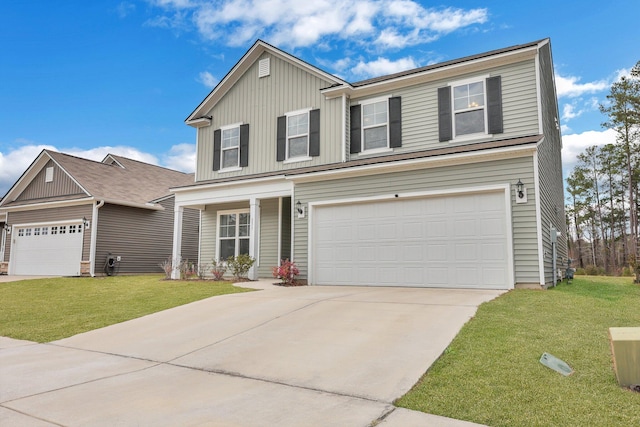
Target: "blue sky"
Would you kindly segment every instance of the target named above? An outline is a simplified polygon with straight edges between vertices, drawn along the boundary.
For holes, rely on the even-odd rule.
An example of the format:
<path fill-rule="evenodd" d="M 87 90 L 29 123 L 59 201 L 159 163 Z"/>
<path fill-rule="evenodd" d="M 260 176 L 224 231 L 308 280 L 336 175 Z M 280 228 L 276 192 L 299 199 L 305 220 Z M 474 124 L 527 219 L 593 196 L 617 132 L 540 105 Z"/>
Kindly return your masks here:
<path fill-rule="evenodd" d="M 565 171 L 572 167 L 576 155 L 587 146 L 615 141 L 612 132 L 600 128 L 604 119 L 596 106 L 604 101 L 611 83 L 627 72 L 640 58 L 640 32 L 637 28 L 640 4 L 637 0 L 604 1 L 459 1 L 437 2 L 402 0 L 226 0 L 22 1 L 0 2 L 0 195 L 4 195 L 44 147 L 99 161 L 109 152 L 185 171 L 194 170 L 195 130 L 185 125 L 184 120 L 255 41 L 257 37 L 350 82 L 549 37 L 552 43 L 564 145 Z"/>

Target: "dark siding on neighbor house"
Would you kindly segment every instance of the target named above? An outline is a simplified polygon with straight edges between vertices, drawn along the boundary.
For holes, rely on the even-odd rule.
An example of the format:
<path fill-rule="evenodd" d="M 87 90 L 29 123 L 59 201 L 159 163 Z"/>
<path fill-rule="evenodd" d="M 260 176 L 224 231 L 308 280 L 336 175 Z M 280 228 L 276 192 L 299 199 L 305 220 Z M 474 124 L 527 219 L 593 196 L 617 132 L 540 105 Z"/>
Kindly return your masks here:
<path fill-rule="evenodd" d="M 51 159 L 46 165 L 29 184 L 25 190 L 18 196 L 16 200 L 21 201 L 39 199 L 47 197 L 63 196 L 68 195 L 85 194 L 81 187 L 77 184 L 62 170 Z M 45 182 L 46 168 L 53 167 L 54 169 L 52 182 Z"/>
<path fill-rule="evenodd" d="M 92 209 L 91 203 L 83 205 L 35 210 L 20 212 L 9 212 L 7 222 L 11 225 L 41 224 L 62 221 L 73 221 L 80 222 L 84 216 L 91 221 Z M 89 261 L 90 247 L 90 230 L 85 228 L 83 239 L 82 261 Z M 5 259 L 8 263 L 10 257 L 11 235 L 8 235 L 5 250 Z"/>
<path fill-rule="evenodd" d="M 117 274 L 162 273 L 159 263 L 172 256 L 174 205 L 174 198 L 172 197 L 159 203 L 166 209 L 158 211 L 109 204 L 105 204 L 98 212 L 98 225 L 96 251 L 95 271 L 96 275 L 104 274 L 104 266 L 109 253 L 122 258 L 116 270 Z M 197 219 L 198 211 L 185 209 L 184 217 L 183 248 L 183 258 L 187 258 L 187 254 L 194 256 L 189 259 L 197 259 L 198 223 Z"/>

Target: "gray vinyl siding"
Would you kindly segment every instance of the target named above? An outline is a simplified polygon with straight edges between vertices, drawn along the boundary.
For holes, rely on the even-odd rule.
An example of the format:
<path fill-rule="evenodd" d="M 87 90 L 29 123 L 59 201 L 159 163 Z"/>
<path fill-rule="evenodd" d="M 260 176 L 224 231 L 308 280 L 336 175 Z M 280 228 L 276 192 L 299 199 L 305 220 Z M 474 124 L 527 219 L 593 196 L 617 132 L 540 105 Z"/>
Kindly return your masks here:
<path fill-rule="evenodd" d="M 87 194 L 82 190 L 80 186 L 73 181 L 66 172 L 59 168 L 53 160 L 49 160 L 45 167 L 41 170 L 20 195 L 15 200 L 22 201 L 61 196 L 65 196 L 81 194 Z M 45 181 L 46 169 L 53 166 L 53 181 L 49 182 Z"/>
<path fill-rule="evenodd" d="M 260 244 L 259 255 L 258 276 L 261 278 L 272 278 L 272 268 L 279 264 L 278 253 L 278 233 L 279 199 L 267 199 L 260 202 Z"/>
<path fill-rule="evenodd" d="M 202 218 L 202 231 L 200 249 L 200 263 L 210 263 L 215 259 L 217 259 L 216 249 L 217 229 L 217 217 L 218 211 L 234 210 L 249 209 L 249 201 L 245 202 L 240 202 L 217 205 L 207 205 L 205 209 L 201 212 Z"/>
<path fill-rule="evenodd" d="M 440 148 L 455 145 L 464 145 L 472 143 L 506 139 L 523 136 L 535 135 L 539 133 L 538 118 L 535 61 L 529 60 L 522 62 L 482 71 L 474 74 L 466 74 L 455 77 L 407 87 L 383 94 L 379 94 L 369 97 L 374 98 L 382 96 L 400 96 L 402 100 L 402 147 L 393 149 L 393 153 L 399 153 Z M 456 81 L 486 76 L 501 76 L 502 82 L 503 122 L 505 132 L 475 140 L 439 142 L 438 127 L 438 108 L 437 89 Z M 350 154 L 350 160 L 371 156 L 366 154 Z M 351 99 L 352 105 L 368 98 Z"/>
<path fill-rule="evenodd" d="M 74 206 L 53 208 L 24 211 L 13 211 L 7 214 L 7 222 L 13 226 L 17 225 L 40 224 L 62 221 L 72 221 L 80 223 L 83 217 L 91 220 L 92 216 L 92 204 L 85 204 Z M 82 257 L 82 261 L 89 261 L 90 255 L 90 229 L 84 229 Z M 11 235 L 8 235 L 6 240 L 5 253 L 5 261 L 9 261 L 11 244 Z"/>
<path fill-rule="evenodd" d="M 272 54 L 265 52 L 259 59 L 270 58 L 271 75 L 267 77 L 258 78 L 258 59 L 253 65 L 207 114 L 213 116 L 212 125 L 198 129 L 196 181 L 208 180 L 223 177 L 251 174 L 338 162 L 342 160 L 341 145 L 342 103 L 340 98 L 326 100 L 319 90 L 332 84 L 313 75 L 307 71 Z M 277 117 L 285 115 L 286 113 L 307 108 L 312 109 L 320 108 L 320 156 L 313 157 L 311 161 L 285 164 L 276 160 Z M 223 173 L 213 172 L 213 132 L 221 127 L 239 123 L 249 123 L 249 164 L 240 171 Z"/>
<path fill-rule="evenodd" d="M 544 272 L 546 285 L 553 284 L 553 270 L 552 247 L 550 239 L 551 225 L 563 234 L 558 240 L 557 253 L 557 267 L 561 272 L 566 268 L 567 256 L 567 229 L 564 208 L 564 195 L 561 152 L 561 136 L 556 124 L 558 117 L 558 108 L 554 84 L 553 69 L 550 45 L 546 44 L 539 49 L 540 81 L 544 140 L 539 147 L 538 159 L 540 194 L 541 223 L 543 247 L 547 255 L 544 259 Z"/>
<path fill-rule="evenodd" d="M 160 263 L 164 260 L 172 257 L 174 206 L 174 196 L 160 202 L 164 210 L 150 210 L 110 204 L 106 204 L 98 210 L 98 223 L 95 264 L 95 271 L 97 275 L 104 274 L 104 268 L 107 256 L 110 252 L 114 256 L 121 256 L 122 260 L 117 266 L 116 273 L 123 274 L 161 273 Z M 197 260 L 198 211 L 193 209 L 185 209 L 183 217 L 183 245 L 182 249 L 183 258 Z"/>
<path fill-rule="evenodd" d="M 539 283 L 537 239 L 535 201 L 537 195 L 534 188 L 528 188 L 528 204 L 516 204 L 513 188 L 518 179 L 529 183 L 533 182 L 534 176 L 533 158 L 528 156 L 519 158 L 478 163 L 434 168 L 412 171 L 389 173 L 377 175 L 310 183 L 301 183 L 296 185 L 296 198 L 308 203 L 312 202 L 386 195 L 390 195 L 400 192 L 415 192 L 452 189 L 466 189 L 470 187 L 497 184 L 510 184 L 511 209 L 513 233 L 514 266 L 516 283 Z M 301 271 L 301 278 L 306 278 L 308 271 L 308 218 L 300 219 L 294 216 L 294 257 Z"/>

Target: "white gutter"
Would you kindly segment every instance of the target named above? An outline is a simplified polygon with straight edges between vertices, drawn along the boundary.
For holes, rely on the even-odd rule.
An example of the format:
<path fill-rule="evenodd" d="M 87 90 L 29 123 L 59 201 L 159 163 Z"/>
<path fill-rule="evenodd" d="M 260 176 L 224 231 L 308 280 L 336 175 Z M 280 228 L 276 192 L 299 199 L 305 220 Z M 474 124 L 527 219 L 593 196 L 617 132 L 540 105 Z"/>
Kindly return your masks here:
<path fill-rule="evenodd" d="M 90 273 L 91 277 L 95 277 L 95 255 L 97 243 L 97 237 L 98 215 L 98 211 L 105 203 L 104 199 L 98 203 L 93 205 L 91 224 L 91 229 L 90 252 Z"/>
<path fill-rule="evenodd" d="M 347 97 L 345 93 L 343 93 L 341 98 L 342 102 L 342 123 L 341 142 L 342 152 L 341 157 L 343 163 L 347 161 L 346 150 L 346 131 L 347 133 L 346 124 L 346 119 L 347 115 L 346 108 L 346 101 Z"/>

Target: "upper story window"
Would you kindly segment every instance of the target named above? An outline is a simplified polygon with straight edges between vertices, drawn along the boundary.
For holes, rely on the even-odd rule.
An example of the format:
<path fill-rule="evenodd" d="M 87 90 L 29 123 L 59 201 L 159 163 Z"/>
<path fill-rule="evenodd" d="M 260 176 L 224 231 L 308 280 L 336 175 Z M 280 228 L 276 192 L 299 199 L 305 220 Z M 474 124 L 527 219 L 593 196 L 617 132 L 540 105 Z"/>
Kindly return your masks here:
<path fill-rule="evenodd" d="M 455 136 L 466 135 L 476 133 L 485 133 L 485 123 L 486 119 L 485 110 L 485 94 L 484 81 L 480 81 L 452 87 L 453 96 L 453 103 L 455 128 Z"/>
<path fill-rule="evenodd" d="M 350 122 L 351 126 L 350 133 L 350 154 L 370 152 L 374 153 L 400 147 L 402 146 L 401 111 L 401 97 L 390 97 L 388 98 L 379 98 L 362 101 L 350 107 Z"/>
<path fill-rule="evenodd" d="M 503 133 L 503 125 L 501 76 L 495 76 L 486 78 L 454 82 L 438 89 L 438 114 L 439 140 L 442 142 L 474 135 L 482 135 Z"/>
<path fill-rule="evenodd" d="M 240 170 L 240 168 L 248 166 L 249 152 L 249 124 L 235 124 L 233 125 L 225 126 L 214 131 L 214 148 L 213 171 L 227 172 Z"/>
<path fill-rule="evenodd" d="M 277 117 L 277 161 L 292 162 L 309 161 L 314 157 L 320 155 L 320 109 L 313 109 L 311 110 L 301 110 L 290 112 L 283 116 Z"/>
<path fill-rule="evenodd" d="M 304 111 L 306 112 L 287 115 L 287 160 L 296 157 L 308 157 L 309 111 Z"/>
<path fill-rule="evenodd" d="M 239 166 L 240 138 L 240 129 L 238 125 L 234 127 L 222 130 L 222 138 L 221 147 L 222 153 L 221 158 L 222 160 L 221 169 L 235 168 Z"/>
<path fill-rule="evenodd" d="M 362 104 L 362 118 L 363 140 L 363 151 L 382 148 L 388 148 L 388 102 L 385 98 L 384 100 Z"/>

